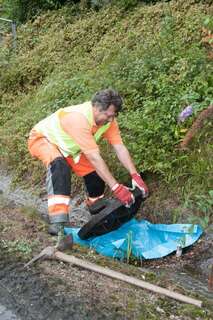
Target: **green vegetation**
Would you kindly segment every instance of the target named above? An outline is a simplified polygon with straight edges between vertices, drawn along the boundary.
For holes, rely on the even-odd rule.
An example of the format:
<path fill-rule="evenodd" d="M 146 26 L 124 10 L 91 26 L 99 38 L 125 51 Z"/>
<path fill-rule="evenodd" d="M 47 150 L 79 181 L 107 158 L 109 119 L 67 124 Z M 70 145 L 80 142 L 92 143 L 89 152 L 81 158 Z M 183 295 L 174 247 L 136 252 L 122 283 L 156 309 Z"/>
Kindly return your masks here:
<path fill-rule="evenodd" d="M 34 20 L 18 26 L 18 47 L 15 53 L 11 48 L 8 40 L 0 49 L 0 159 L 10 168 L 15 170 L 17 178 L 22 181 L 27 179 L 34 184 L 39 184 L 42 179 L 44 171 L 41 165 L 29 156 L 26 143 L 29 131 L 38 121 L 61 107 L 89 100 L 96 90 L 111 87 L 117 89 L 125 99 L 125 109 L 118 119 L 124 139 L 139 169 L 149 177 L 149 173 L 156 173 L 162 184 L 167 184 L 171 190 L 182 196 L 185 202 L 189 200 L 196 202 L 196 195 L 199 195 L 202 202 L 209 197 L 209 192 L 212 187 L 210 177 L 212 173 L 212 123 L 207 119 L 204 126 L 193 139 L 187 152 L 180 151 L 177 147 L 192 124 L 198 113 L 212 104 L 212 61 L 209 54 L 212 40 L 203 41 L 206 32 L 212 32 L 211 8 L 207 1 L 179 0 L 167 2 L 158 2 L 154 5 L 139 2 L 128 10 L 123 6 L 110 4 L 96 11 L 81 4 L 64 6 L 59 9 L 45 12 L 39 15 Z M 126 180 L 125 174 L 116 164 L 109 152 L 105 152 L 107 162 L 120 180 Z M 177 120 L 178 114 L 188 105 L 193 105 L 194 114 L 184 122 L 179 124 Z"/>
<path fill-rule="evenodd" d="M 67 0 L 38 0 L 40 1 L 34 0 L 0 0 L 0 6 L 2 3 L 4 10 L 4 14 L 9 18 L 18 22 L 24 22 L 30 18 L 32 18 L 38 15 L 44 10 L 47 10 L 56 9 L 62 6 L 66 1 Z"/>
<path fill-rule="evenodd" d="M 4 10 L 4 14 L 6 14 L 9 18 L 21 23 L 25 22 L 30 19 L 34 19 L 45 10 L 52 10 L 61 8 L 64 4 L 72 5 L 76 5 L 77 11 L 79 6 L 83 9 L 87 10 L 88 9 L 93 9 L 97 11 L 107 6 L 115 4 L 122 8 L 126 10 L 134 7 L 141 1 L 137 0 L 38 0 L 40 1 L 34 0 L 0 0 L 0 6 L 2 3 Z M 160 0 L 144 0 L 143 3 L 155 3 Z"/>
<path fill-rule="evenodd" d="M 26 255 L 28 256 L 31 252 L 32 254 L 32 246 L 33 244 L 34 246 L 38 243 L 34 243 L 34 244 L 28 241 L 24 240 L 17 240 L 13 241 L 7 240 L 1 240 L 0 243 L 0 247 L 7 250 L 10 253 L 23 253 L 21 254 Z"/>

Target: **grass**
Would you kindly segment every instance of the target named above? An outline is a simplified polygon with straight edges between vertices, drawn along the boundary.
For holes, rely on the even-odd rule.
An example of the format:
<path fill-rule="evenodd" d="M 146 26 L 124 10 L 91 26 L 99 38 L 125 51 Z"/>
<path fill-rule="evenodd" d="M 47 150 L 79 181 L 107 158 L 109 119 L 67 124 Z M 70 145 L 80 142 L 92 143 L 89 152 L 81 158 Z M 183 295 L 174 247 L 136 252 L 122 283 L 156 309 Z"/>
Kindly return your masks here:
<path fill-rule="evenodd" d="M 147 180 L 155 174 L 160 183 L 158 194 L 159 201 L 165 197 L 171 197 L 166 190 L 170 190 L 171 196 L 175 195 L 183 205 L 187 201 L 193 201 L 195 207 L 199 207 L 196 198 L 197 194 L 206 199 L 211 188 L 212 158 L 212 122 L 207 120 L 204 128 L 194 138 L 187 152 L 180 152 L 177 147 L 199 112 L 206 108 L 212 101 L 212 62 L 208 57 L 211 43 L 203 42 L 203 28 L 212 33 L 211 5 L 200 2 L 178 0 L 167 3 L 159 2 L 154 5 L 140 3 L 128 11 L 116 6 L 109 6 L 98 11 L 80 10 L 78 16 L 72 6 L 68 6 L 41 14 L 36 19 L 19 26 L 17 33 L 18 48 L 16 52 L 12 51 L 8 44 L 0 48 L 0 66 L 2 70 L 0 78 L 0 160 L 16 173 L 15 181 L 25 183 L 40 187 L 44 182 L 44 170 L 42 165 L 30 157 L 26 143 L 29 131 L 38 121 L 61 107 L 82 102 L 91 98 L 94 92 L 102 88 L 113 87 L 118 90 L 124 98 L 125 106 L 124 111 L 118 119 L 122 132 L 122 136 L 130 151 L 139 170 L 146 174 Z M 103 153 L 110 168 L 120 181 L 128 181 L 129 177 L 120 167 L 107 146 L 103 144 Z M 190 103 L 194 109 L 194 115 L 181 124 L 176 121 L 180 111 Z M 74 179 L 74 185 L 79 184 L 79 180 Z M 209 222 L 212 216 L 208 212 Z"/>

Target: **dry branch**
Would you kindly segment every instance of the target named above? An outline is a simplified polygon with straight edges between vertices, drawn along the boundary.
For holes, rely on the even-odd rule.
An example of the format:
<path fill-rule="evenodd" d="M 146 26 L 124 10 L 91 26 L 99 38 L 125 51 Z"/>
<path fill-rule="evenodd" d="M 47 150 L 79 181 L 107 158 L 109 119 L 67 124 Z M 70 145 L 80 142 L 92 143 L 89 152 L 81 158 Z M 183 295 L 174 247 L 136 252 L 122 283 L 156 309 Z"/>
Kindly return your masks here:
<path fill-rule="evenodd" d="M 207 109 L 203 110 L 198 116 L 191 127 L 188 131 L 182 142 L 180 143 L 179 148 L 179 149 L 183 150 L 188 148 L 187 147 L 189 143 L 195 135 L 199 129 L 200 130 L 203 127 L 204 123 L 205 120 L 209 118 L 213 118 L 213 105 L 210 105 Z"/>

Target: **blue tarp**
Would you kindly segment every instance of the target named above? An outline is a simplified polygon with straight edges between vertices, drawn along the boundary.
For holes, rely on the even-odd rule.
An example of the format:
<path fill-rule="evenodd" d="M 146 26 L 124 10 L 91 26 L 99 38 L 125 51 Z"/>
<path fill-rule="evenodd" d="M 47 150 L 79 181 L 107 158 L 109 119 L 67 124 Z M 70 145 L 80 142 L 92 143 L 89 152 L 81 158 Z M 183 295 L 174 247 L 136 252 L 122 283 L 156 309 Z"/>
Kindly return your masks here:
<path fill-rule="evenodd" d="M 89 240 L 81 240 L 78 235 L 79 228 L 65 228 L 65 233 L 73 235 L 74 242 L 83 246 L 87 246 L 93 249 L 97 252 L 105 256 L 121 259 L 127 258 L 131 255 L 136 258 L 143 259 L 161 258 L 177 250 L 177 247 L 184 248 L 191 245 L 198 240 L 202 233 L 202 229 L 199 225 L 187 224 L 153 224 L 146 220 L 138 221 L 133 219 L 124 224 L 118 229 L 106 234 L 88 239 Z"/>

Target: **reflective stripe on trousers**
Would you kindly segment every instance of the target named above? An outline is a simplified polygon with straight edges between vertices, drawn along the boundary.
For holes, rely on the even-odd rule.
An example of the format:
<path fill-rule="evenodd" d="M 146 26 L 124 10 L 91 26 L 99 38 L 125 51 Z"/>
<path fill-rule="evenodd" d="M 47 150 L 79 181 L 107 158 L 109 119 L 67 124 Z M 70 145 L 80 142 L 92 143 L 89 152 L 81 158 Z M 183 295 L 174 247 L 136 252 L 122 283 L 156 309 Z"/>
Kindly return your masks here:
<path fill-rule="evenodd" d="M 48 210 L 50 223 L 67 222 L 69 219 L 70 191 L 71 193 L 71 178 L 70 169 L 68 165 L 63 157 L 58 157 L 48 166 L 47 173 L 46 186 L 48 194 Z"/>

